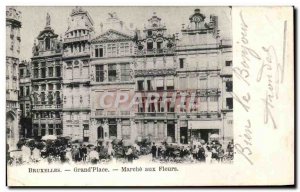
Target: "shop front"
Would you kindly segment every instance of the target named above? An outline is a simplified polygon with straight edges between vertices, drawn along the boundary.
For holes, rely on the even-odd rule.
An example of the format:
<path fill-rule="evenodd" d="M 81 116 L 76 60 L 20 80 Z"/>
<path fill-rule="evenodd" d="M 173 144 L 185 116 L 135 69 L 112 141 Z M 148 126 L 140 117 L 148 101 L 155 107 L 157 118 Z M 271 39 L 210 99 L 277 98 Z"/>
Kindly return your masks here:
<path fill-rule="evenodd" d="M 206 142 L 207 142 L 212 139 L 211 136 L 218 136 L 218 138 L 214 137 L 214 139 L 221 139 L 222 137 L 222 122 L 218 120 L 211 121 L 203 120 L 202 121 L 198 120 L 196 121 L 189 121 L 188 124 L 188 136 L 190 139 L 191 140 L 199 140 L 197 141 L 203 140 Z"/>

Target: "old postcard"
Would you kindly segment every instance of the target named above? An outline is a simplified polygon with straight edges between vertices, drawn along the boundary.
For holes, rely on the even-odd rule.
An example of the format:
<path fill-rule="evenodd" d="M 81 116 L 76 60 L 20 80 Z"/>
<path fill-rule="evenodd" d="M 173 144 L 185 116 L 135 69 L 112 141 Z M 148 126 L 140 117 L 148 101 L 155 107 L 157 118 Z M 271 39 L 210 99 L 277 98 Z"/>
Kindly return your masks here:
<path fill-rule="evenodd" d="M 7 182 L 8 187 L 25 186 L 210 186 L 294 185 L 294 34 L 293 7 L 189 7 L 155 7 L 45 6 L 6 6 L 6 148 Z"/>

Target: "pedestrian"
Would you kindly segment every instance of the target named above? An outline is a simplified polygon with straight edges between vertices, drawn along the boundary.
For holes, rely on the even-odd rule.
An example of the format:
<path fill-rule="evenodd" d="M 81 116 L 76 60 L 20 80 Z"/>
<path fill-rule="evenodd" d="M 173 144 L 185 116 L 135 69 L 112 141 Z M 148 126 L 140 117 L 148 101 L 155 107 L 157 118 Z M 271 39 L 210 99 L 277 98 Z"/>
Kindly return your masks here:
<path fill-rule="evenodd" d="M 152 156 L 152 160 L 155 160 L 156 158 L 157 148 L 154 142 L 151 149 Z"/>
<path fill-rule="evenodd" d="M 89 161 L 93 164 L 97 164 L 97 163 L 99 160 L 99 153 L 97 151 L 97 147 L 95 147 L 91 152 L 90 150 L 89 157 Z"/>
<path fill-rule="evenodd" d="M 126 153 L 125 153 L 127 157 L 128 161 L 128 162 L 132 163 L 133 161 L 133 153 L 132 155 L 133 152 L 131 146 L 129 146 Z"/>
<path fill-rule="evenodd" d="M 222 148 L 222 144 L 219 144 L 217 150 L 218 156 L 218 160 L 219 162 L 223 162 L 224 153 L 224 149 Z"/>
<path fill-rule="evenodd" d="M 78 145 L 75 145 L 72 152 L 73 157 L 75 161 L 75 162 L 79 162 L 80 160 L 80 152 L 77 146 Z"/>
<path fill-rule="evenodd" d="M 71 162 L 72 160 L 72 152 L 71 145 L 67 145 L 66 152 L 66 160 L 67 162 Z"/>
<path fill-rule="evenodd" d="M 196 145 L 194 145 L 192 151 L 193 159 L 196 160 L 197 160 L 197 158 L 198 150 L 199 150 Z"/>
<path fill-rule="evenodd" d="M 201 144 L 199 147 L 197 157 L 198 155 L 198 160 L 201 162 L 205 162 L 206 158 L 205 154 L 205 150 L 203 146 Z"/>
<path fill-rule="evenodd" d="M 33 163 L 34 161 L 35 163 L 39 161 L 40 161 L 41 157 L 41 153 L 39 149 L 36 147 L 35 147 L 32 152 L 33 153 L 32 156 Z"/>
<path fill-rule="evenodd" d="M 83 162 L 86 162 L 87 154 L 87 149 L 86 145 L 83 145 L 83 146 L 81 150 L 82 154 L 82 158 Z"/>

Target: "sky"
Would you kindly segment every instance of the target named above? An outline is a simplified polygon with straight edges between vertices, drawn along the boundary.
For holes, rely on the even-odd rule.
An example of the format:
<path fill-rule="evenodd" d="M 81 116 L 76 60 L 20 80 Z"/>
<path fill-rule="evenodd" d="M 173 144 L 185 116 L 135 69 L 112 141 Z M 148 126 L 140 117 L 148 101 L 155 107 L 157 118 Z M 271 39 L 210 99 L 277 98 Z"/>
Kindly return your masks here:
<path fill-rule="evenodd" d="M 189 22 L 188 18 L 194 13 L 194 9 L 199 8 L 201 13 L 202 13 L 206 16 L 206 20 L 208 23 L 210 14 L 218 15 L 220 34 L 221 38 L 231 38 L 231 29 L 232 31 L 230 7 L 192 7 L 188 6 L 184 7 L 128 7 L 124 6 L 120 7 L 99 7 L 95 6 L 93 7 L 83 7 L 84 10 L 88 11 L 94 22 L 94 26 L 96 35 L 100 35 L 100 22 L 104 23 L 108 17 L 108 13 L 116 12 L 119 19 L 125 22 L 125 25 L 129 27 L 130 23 L 132 23 L 134 27 L 142 30 L 148 19 L 156 12 L 156 15 L 162 19 L 162 23 L 165 23 L 167 29 L 169 34 L 179 33 L 183 23 L 187 26 Z M 71 12 L 74 7 L 66 6 L 57 6 L 53 7 L 39 6 L 21 6 L 16 8 L 22 12 L 21 44 L 21 51 L 20 56 L 21 60 L 29 60 L 32 56 L 32 48 L 34 41 L 38 35 L 44 28 L 46 24 L 46 14 L 49 13 L 51 17 L 51 26 L 55 33 L 63 36 L 67 28 L 68 22 L 67 22 Z"/>

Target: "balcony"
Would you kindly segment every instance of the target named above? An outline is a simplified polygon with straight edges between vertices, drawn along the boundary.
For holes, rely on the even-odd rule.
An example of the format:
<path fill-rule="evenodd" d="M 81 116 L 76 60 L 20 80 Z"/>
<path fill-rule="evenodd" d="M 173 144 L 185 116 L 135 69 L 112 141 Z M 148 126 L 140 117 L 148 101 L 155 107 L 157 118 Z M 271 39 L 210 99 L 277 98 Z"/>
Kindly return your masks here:
<path fill-rule="evenodd" d="M 176 114 L 173 112 L 139 112 L 134 114 L 136 114 L 136 119 L 157 119 L 161 120 L 176 119 Z"/>
<path fill-rule="evenodd" d="M 149 55 L 161 55 L 170 54 L 174 54 L 175 50 L 174 48 L 165 48 L 161 49 L 149 49 L 141 50 L 137 50 L 137 54 L 138 56 Z"/>
<path fill-rule="evenodd" d="M 117 117 L 128 117 L 132 114 L 131 113 L 130 111 L 108 111 L 100 110 L 96 110 L 94 114 L 95 114 L 96 117 L 105 117 L 107 118 L 112 117 L 116 118 Z"/>
<path fill-rule="evenodd" d="M 40 124 L 38 123 L 45 124 L 61 124 L 62 122 L 63 121 L 59 118 L 34 118 L 33 120 L 33 124 Z"/>
<path fill-rule="evenodd" d="M 62 105 L 60 104 L 51 104 L 53 105 L 49 104 L 36 104 L 32 106 L 33 110 L 58 110 L 62 108 Z"/>
<path fill-rule="evenodd" d="M 63 106 L 63 111 L 90 111 L 90 105 L 86 105 L 84 106 Z"/>
<path fill-rule="evenodd" d="M 176 51 L 178 52 L 185 51 L 189 51 L 187 50 L 191 51 L 202 50 L 213 49 L 217 49 L 219 48 L 219 44 L 215 44 L 217 43 L 213 44 L 185 44 L 177 45 Z"/>

